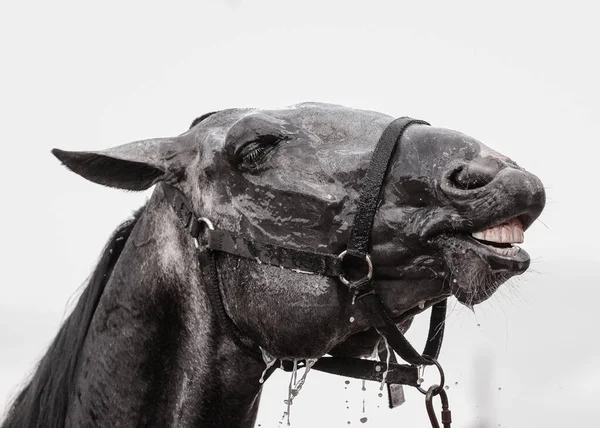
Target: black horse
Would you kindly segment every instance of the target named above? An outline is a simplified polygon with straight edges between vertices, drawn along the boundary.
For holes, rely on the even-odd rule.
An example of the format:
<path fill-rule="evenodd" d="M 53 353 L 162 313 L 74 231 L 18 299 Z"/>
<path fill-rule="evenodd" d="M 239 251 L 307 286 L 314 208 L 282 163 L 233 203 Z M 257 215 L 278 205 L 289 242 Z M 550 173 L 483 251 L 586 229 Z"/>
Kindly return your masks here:
<path fill-rule="evenodd" d="M 183 224 L 181 208 L 204 218 L 194 225 L 233 233 L 249 241 L 296 250 L 338 255 L 346 249 L 362 185 L 375 145 L 392 119 L 384 114 L 310 102 L 278 111 L 235 109 L 204 115 L 179 137 L 141 141 L 97 152 L 53 152 L 70 170 L 96 183 L 129 190 L 143 190 L 157 184 L 149 202 L 114 232 L 78 304 L 60 330 L 32 378 L 14 402 L 2 427 L 253 426 L 256 416 L 266 363 L 242 350 L 244 343 L 260 348 L 266 361 L 313 361 L 327 354 L 355 357 L 370 355 L 381 338 L 364 305 L 354 302 L 356 295 L 335 276 L 309 274 L 226 253 L 217 254 L 214 273 L 197 260 L 196 241 Z M 523 233 L 541 213 L 546 199 L 541 181 L 506 157 L 459 132 L 417 124 L 406 128 L 390 161 L 373 224 L 369 248 L 375 274 L 373 282 L 390 318 L 406 329 L 414 315 L 451 295 L 469 307 L 485 300 L 509 277 L 523 273 L 529 266 L 528 253 L 513 244 L 523 242 Z M 209 293 L 216 280 L 224 314 L 218 313 Z M 235 334 L 222 323 L 223 314 L 235 328 Z M 180 194 L 189 207 L 175 203 Z"/>

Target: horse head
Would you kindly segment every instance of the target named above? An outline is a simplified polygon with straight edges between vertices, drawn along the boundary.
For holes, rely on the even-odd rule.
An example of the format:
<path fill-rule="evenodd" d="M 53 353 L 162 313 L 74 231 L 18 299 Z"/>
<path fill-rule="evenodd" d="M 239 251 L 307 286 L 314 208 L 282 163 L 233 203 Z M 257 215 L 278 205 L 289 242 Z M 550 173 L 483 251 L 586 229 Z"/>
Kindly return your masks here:
<path fill-rule="evenodd" d="M 210 219 L 218 229 L 234 232 L 254 241 L 339 255 L 347 245 L 360 191 L 375 144 L 392 118 L 386 115 L 325 104 L 306 103 L 282 110 L 228 110 L 207 115 L 178 137 L 137 142 L 98 152 L 53 152 L 67 167 L 88 179 L 104 185 L 138 191 L 163 181 L 172 184 L 191 199 L 195 212 Z M 383 188 L 371 236 L 375 285 L 392 317 L 399 319 L 407 312 L 415 313 L 452 294 L 463 304 L 472 305 L 486 300 L 506 279 L 524 272 L 529 266 L 529 255 L 515 244 L 523 242 L 523 233 L 540 214 L 546 201 L 541 180 L 475 139 L 455 131 L 422 125 L 408 127 L 393 157 Z M 320 357 L 351 336 L 373 327 L 358 305 L 351 304 L 354 295 L 335 278 L 307 274 L 235 257 L 221 257 L 218 263 L 222 278 L 222 292 L 227 313 L 239 328 L 264 349 L 279 357 Z"/>
<path fill-rule="evenodd" d="M 154 397 L 152 406 L 126 406 L 132 399 L 132 389 L 116 388 L 109 394 L 81 395 L 70 404 L 70 419 L 82 424 L 99 396 L 114 410 L 113 420 L 154 412 L 160 402 L 200 402 L 204 404 L 159 414 L 183 420 L 207 420 L 224 403 L 222 395 L 230 392 L 238 406 L 248 411 L 222 411 L 217 418 L 225 425 L 254 421 L 262 367 L 246 359 L 226 337 L 205 291 L 207 274 L 195 256 L 195 239 L 186 231 L 166 195 L 171 187 L 184 196 L 195 216 L 210 220 L 215 230 L 242 237 L 245 242 L 334 256 L 346 251 L 364 183 L 377 142 L 393 119 L 387 115 L 326 104 L 308 103 L 281 110 L 232 109 L 204 115 L 180 136 L 140 141 L 100 151 L 52 151 L 68 168 L 87 179 L 106 186 L 130 190 L 144 190 L 158 184 L 111 271 L 87 333 L 81 358 L 77 358 L 78 390 L 115 383 L 101 381 L 109 376 L 132 380 L 147 397 Z M 405 129 L 388 164 L 369 238 L 374 287 L 390 319 L 405 330 L 413 316 L 453 294 L 463 304 L 473 306 L 490 297 L 507 278 L 524 273 L 530 262 L 528 254 L 516 245 L 546 204 L 542 182 L 511 160 L 463 133 L 416 123 Z M 378 326 L 356 297 L 357 293 L 338 277 L 313 273 L 226 253 L 215 255 L 218 292 L 227 317 L 250 345 L 260 347 L 266 355 L 283 359 L 315 359 L 327 354 L 357 356 L 370 354 L 379 339 Z M 207 377 L 209 360 L 220 366 L 218 394 L 207 397 L 206 388 L 194 387 L 191 380 Z M 366 266 L 345 262 L 347 277 L 362 276 Z M 232 387 L 235 375 L 256 386 Z M 162 351 L 143 358 L 145 350 L 153 346 Z M 87 374 L 99 366 L 102 370 L 95 377 Z"/>

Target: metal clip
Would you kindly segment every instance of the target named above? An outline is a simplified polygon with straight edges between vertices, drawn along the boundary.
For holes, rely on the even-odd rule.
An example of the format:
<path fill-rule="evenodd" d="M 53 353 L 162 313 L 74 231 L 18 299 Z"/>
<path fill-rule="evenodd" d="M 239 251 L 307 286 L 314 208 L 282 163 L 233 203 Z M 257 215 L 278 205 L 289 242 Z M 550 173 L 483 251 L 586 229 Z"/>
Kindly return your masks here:
<path fill-rule="evenodd" d="M 440 428 L 440 426 L 433 407 L 433 397 L 439 394 L 442 405 L 441 417 L 443 428 L 451 428 L 451 423 L 452 421 L 447 394 L 443 387 L 439 385 L 432 385 L 426 393 L 426 408 L 432 427 L 433 428 Z"/>

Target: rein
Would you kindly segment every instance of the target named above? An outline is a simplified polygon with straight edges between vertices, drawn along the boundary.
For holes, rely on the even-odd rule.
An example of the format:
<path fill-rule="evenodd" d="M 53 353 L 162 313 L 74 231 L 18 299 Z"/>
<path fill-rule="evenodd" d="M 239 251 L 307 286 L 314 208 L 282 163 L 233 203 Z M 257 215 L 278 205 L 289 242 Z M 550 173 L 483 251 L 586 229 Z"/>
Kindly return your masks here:
<path fill-rule="evenodd" d="M 217 253 L 222 252 L 303 273 L 336 277 L 354 293 L 354 299 L 362 302 L 370 319 L 391 347 L 407 364 L 398 364 L 392 351 L 388 363 L 380 356 L 381 361 L 363 360 L 359 358 L 327 357 L 321 358 L 310 368 L 348 377 L 387 383 L 390 400 L 390 407 L 394 407 L 394 391 L 391 385 L 406 385 L 415 387 L 425 395 L 428 414 L 433 428 L 439 427 L 432 404 L 433 397 L 440 395 L 443 407 L 442 420 L 444 428 L 449 428 L 451 421 L 447 395 L 444 389 L 444 373 L 437 360 L 443 340 L 447 299 L 435 303 L 432 307 L 428 336 L 423 353 L 419 354 L 399 330 L 387 311 L 378 293 L 373 280 L 373 267 L 369 253 L 373 222 L 380 201 L 383 184 L 389 168 L 390 161 L 406 129 L 413 124 L 430 125 L 425 121 L 404 117 L 395 120 L 389 124 L 378 141 L 365 177 L 347 249 L 338 255 L 296 249 L 250 240 L 225 230 L 215 230 L 210 219 L 196 216 L 186 196 L 170 185 L 162 183 L 164 195 L 194 240 L 200 265 L 207 279 L 207 290 L 210 302 L 219 320 L 219 325 L 236 343 L 247 354 L 262 362 L 261 350 L 243 334 L 226 313 L 220 290 L 216 262 Z M 440 373 L 440 384 L 432 386 L 426 391 L 420 387 L 423 381 L 420 375 L 424 366 L 435 365 Z M 364 267 L 365 275 L 360 279 L 348 278 L 345 266 Z M 294 369 L 288 364 L 282 363 L 282 368 L 287 371 Z"/>

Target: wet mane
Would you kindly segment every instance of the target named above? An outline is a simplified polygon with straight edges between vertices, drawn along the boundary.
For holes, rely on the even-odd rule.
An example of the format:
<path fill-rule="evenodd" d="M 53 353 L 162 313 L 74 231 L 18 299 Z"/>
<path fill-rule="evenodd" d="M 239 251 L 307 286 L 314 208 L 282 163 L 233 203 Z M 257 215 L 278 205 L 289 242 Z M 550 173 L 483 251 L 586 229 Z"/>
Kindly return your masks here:
<path fill-rule="evenodd" d="M 12 404 L 2 428 L 64 427 L 70 399 L 74 394 L 74 379 L 83 345 L 92 319 L 107 282 L 118 259 L 143 209 L 141 208 L 128 220 L 119 226 L 109 240 L 103 251 L 99 261 L 73 311 L 63 324 L 48 350 L 39 363 L 36 370 L 27 386 L 21 391 Z"/>

